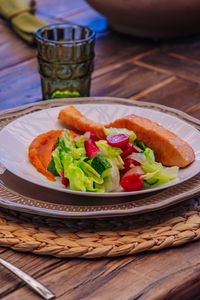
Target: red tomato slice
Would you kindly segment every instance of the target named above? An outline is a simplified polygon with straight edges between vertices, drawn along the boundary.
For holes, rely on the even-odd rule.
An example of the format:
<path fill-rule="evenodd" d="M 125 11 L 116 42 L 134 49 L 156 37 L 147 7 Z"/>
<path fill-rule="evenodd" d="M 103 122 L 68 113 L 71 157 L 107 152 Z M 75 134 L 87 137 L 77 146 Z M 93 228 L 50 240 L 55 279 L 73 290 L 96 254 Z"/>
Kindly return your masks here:
<path fill-rule="evenodd" d="M 122 149 L 128 144 L 129 140 L 129 135 L 127 134 L 115 134 L 117 135 L 112 135 L 107 137 L 106 139 L 109 145 L 115 147 L 121 148 Z"/>
<path fill-rule="evenodd" d="M 133 144 L 132 143 L 128 143 L 123 150 L 123 152 L 119 155 L 123 158 L 124 158 L 131 154 L 133 151 Z"/>
<path fill-rule="evenodd" d="M 121 179 L 120 184 L 123 188 L 126 192 L 133 191 L 141 190 L 143 185 L 144 181 L 140 174 L 135 173 L 127 176 L 125 176 Z"/>

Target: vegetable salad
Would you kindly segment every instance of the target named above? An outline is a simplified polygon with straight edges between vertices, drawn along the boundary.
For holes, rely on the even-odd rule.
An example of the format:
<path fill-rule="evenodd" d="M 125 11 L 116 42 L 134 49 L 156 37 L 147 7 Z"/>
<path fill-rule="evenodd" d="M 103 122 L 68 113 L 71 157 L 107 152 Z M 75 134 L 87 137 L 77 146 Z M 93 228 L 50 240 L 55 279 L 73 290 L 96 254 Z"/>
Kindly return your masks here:
<path fill-rule="evenodd" d="M 137 140 L 134 132 L 126 129 L 104 128 L 106 136 L 106 140 L 100 140 L 91 132 L 87 132 L 82 135 L 73 138 L 68 130 L 64 130 L 61 137 L 57 139 L 52 155 L 51 161 L 47 169 L 55 175 L 61 177 L 61 181 L 64 186 L 73 190 L 88 192 L 111 192 L 119 190 L 120 186 L 125 191 L 135 191 L 146 188 L 155 187 L 161 185 L 177 178 L 178 176 L 178 167 L 165 167 L 160 163 L 156 162 L 153 150 L 148 147 L 143 143 Z"/>

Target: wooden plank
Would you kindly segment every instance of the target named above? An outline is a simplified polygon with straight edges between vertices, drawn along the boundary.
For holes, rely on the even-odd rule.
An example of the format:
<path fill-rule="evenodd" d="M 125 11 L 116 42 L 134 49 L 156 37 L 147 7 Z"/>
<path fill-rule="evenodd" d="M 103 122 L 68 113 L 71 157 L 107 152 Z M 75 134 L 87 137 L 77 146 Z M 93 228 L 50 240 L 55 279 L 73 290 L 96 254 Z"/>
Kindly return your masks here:
<path fill-rule="evenodd" d="M 167 53 L 161 51 L 144 57 L 136 64 L 139 64 L 139 62 L 144 63 L 146 67 L 153 68 L 157 69 L 158 68 L 165 73 L 166 72 L 171 74 L 176 75 L 182 78 L 190 80 L 195 82 L 200 83 L 200 65 L 196 64 L 195 62 L 171 56 Z"/>
<path fill-rule="evenodd" d="M 193 36 L 186 38 L 181 39 L 172 41 L 169 43 L 165 42 L 161 45 L 162 49 L 162 51 L 164 51 L 168 53 L 171 53 L 179 55 L 192 60 L 196 62 L 199 62 L 200 60 L 200 51 L 199 53 L 200 43 L 199 36 L 197 35 L 198 36 Z"/>
<path fill-rule="evenodd" d="M 109 69 L 100 76 L 94 78 L 92 82 L 91 93 L 94 96 L 105 96 L 110 95 L 108 96 L 123 97 L 131 97 L 140 92 L 144 89 L 156 84 L 164 79 L 168 78 L 168 75 L 163 74 L 139 67 L 134 67 L 131 63 L 127 63 L 117 68 Z"/>
<path fill-rule="evenodd" d="M 152 86 L 148 87 L 137 94 L 129 98 L 132 99 L 137 100 L 142 98 L 143 97 L 144 97 L 150 93 L 160 89 L 161 88 L 162 88 L 167 85 L 176 80 L 176 77 L 173 76 L 168 78 L 163 80 L 164 81 L 159 82 Z"/>
<path fill-rule="evenodd" d="M 96 58 L 95 65 L 96 69 L 102 69 L 108 65 L 122 64 L 122 65 L 128 61 L 132 61 L 137 60 L 138 55 L 147 54 L 155 49 L 153 43 L 148 43 L 145 41 L 140 41 L 131 38 L 127 38 L 127 37 L 116 32 L 108 31 L 109 32 L 101 33 L 97 34 L 96 47 L 95 46 Z"/>
<path fill-rule="evenodd" d="M 0 77 L 1 95 L 0 109 L 5 109 L 32 102 L 42 98 L 41 94 L 40 79 L 37 69 L 37 62 L 36 57 L 27 61 L 7 69 L 0 73 Z M 17 76 L 13 76 L 13 74 L 17 74 Z"/>
<path fill-rule="evenodd" d="M 0 26 L 0 34 L 1 38 L 0 45 L 0 55 L 1 59 L 0 66 L 0 70 L 11 66 L 19 63 L 20 62 L 25 61 L 30 58 L 36 55 L 36 49 L 28 45 L 9 28 L 10 27 L 4 26 Z"/>
<path fill-rule="evenodd" d="M 68 299 L 85 299 L 90 300 L 102 299 L 109 300 L 114 299 L 118 300 L 139 299 L 143 300 L 166 299 L 181 299 L 183 296 L 183 284 L 187 284 L 184 289 L 186 297 L 185 299 L 193 299 L 192 297 L 198 295 L 197 287 L 200 282 L 199 262 L 200 254 L 198 249 L 200 242 L 196 242 L 196 248 L 193 243 L 175 249 L 165 250 L 161 252 L 142 255 L 137 255 L 137 257 L 130 257 L 114 259 L 103 259 L 99 260 L 83 261 L 75 259 L 76 265 L 69 265 L 69 261 L 40 277 L 41 282 L 47 285 L 56 293 L 57 299 L 61 300 Z M 22 300 L 29 299 L 37 299 L 24 286 L 3 299 L 7 300 L 20 299 Z"/>
<path fill-rule="evenodd" d="M 200 101 L 199 103 L 200 95 L 200 85 L 192 82 L 186 81 L 177 77 L 175 80 L 170 81 L 165 85 L 157 89 L 153 90 L 153 89 L 148 92 L 136 96 L 138 100 L 142 100 L 145 101 L 158 103 L 178 109 L 180 109 L 193 116 L 199 119 L 200 113 Z"/>
<path fill-rule="evenodd" d="M 53 268 L 53 270 L 56 266 L 56 265 L 60 263 L 60 260 L 53 257 L 49 257 L 45 256 L 41 257 L 35 255 L 24 253 L 17 253 L 11 250 L 6 250 L 8 251 L 3 250 L 6 252 L 1 253 L 1 258 L 2 258 L 13 264 L 17 267 L 22 269 L 23 271 L 28 273 L 35 278 L 47 272 Z M 24 285 L 22 281 L 9 271 L 7 270 L 2 266 L 0 266 L 1 271 L 0 274 L 0 298 L 1 298 L 11 293 L 16 289 L 20 288 L 19 287 Z"/>
<path fill-rule="evenodd" d="M 126 266 L 128 264 L 136 258 L 133 257 L 121 258 L 117 260 L 110 259 L 92 260 L 86 260 L 76 259 L 69 261 L 65 261 L 65 263 L 59 267 L 52 270 L 47 273 L 39 278 L 41 282 L 52 289 L 56 295 L 56 299 L 77 299 L 72 296 L 74 291 L 78 289 L 82 289 L 89 284 L 107 276 Z M 34 294 L 25 287 L 18 289 L 8 296 L 4 297 L 5 300 L 14 299 L 18 299 L 22 300 L 29 299 L 37 299 Z"/>

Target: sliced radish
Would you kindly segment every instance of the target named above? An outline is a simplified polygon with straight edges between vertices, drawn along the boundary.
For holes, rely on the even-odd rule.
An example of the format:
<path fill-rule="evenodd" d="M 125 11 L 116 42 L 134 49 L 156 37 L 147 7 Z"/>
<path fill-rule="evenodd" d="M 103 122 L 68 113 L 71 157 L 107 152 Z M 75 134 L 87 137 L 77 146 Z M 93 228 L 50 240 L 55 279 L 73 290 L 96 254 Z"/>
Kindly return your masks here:
<path fill-rule="evenodd" d="M 135 145 L 133 145 L 133 152 L 138 153 L 142 152 L 143 150 L 142 149 Z"/>
<path fill-rule="evenodd" d="M 95 141 L 91 139 L 89 139 L 85 141 L 84 144 L 87 156 L 89 157 L 87 158 L 91 158 L 95 156 L 100 153 L 100 152 L 96 144 L 95 145 Z"/>
<path fill-rule="evenodd" d="M 123 150 L 123 152 L 119 155 L 123 158 L 125 158 L 133 152 L 133 144 L 132 143 L 128 143 Z"/>
<path fill-rule="evenodd" d="M 130 169 L 125 173 L 123 177 L 133 174 L 135 174 L 144 175 L 144 171 L 141 166 L 134 166 L 134 167 Z"/>
<path fill-rule="evenodd" d="M 61 183 L 67 187 L 69 185 L 69 181 L 68 178 L 64 177 L 64 171 L 62 168 L 61 173 Z"/>
<path fill-rule="evenodd" d="M 141 164 L 145 159 L 145 157 L 144 153 L 136 153 L 134 152 L 132 153 L 128 156 L 126 157 L 132 159 L 136 161 Z"/>
<path fill-rule="evenodd" d="M 124 171 L 126 172 L 130 169 L 135 166 L 139 166 L 141 164 L 139 162 L 131 158 L 125 158 L 124 163 Z"/>
<path fill-rule="evenodd" d="M 95 141 L 101 140 L 95 135 L 97 134 L 92 133 L 94 132 L 88 131 L 84 133 L 84 136 Z"/>

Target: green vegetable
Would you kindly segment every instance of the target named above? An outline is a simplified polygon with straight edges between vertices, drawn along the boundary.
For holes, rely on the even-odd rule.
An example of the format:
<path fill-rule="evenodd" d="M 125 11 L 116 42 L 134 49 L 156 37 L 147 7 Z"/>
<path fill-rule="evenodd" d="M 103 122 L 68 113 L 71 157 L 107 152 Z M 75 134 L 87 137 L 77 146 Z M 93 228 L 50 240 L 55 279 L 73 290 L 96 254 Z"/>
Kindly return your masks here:
<path fill-rule="evenodd" d="M 71 156 L 75 159 L 87 158 L 86 157 L 86 152 L 84 148 L 71 148 L 69 152 Z"/>
<path fill-rule="evenodd" d="M 108 144 L 106 140 L 100 140 L 95 142 L 101 153 L 107 157 L 112 158 L 120 156 L 120 155 L 122 152 L 123 151 L 119 148 L 115 147 L 113 147 L 109 145 Z"/>
<path fill-rule="evenodd" d="M 68 176 L 70 184 L 70 188 L 74 190 L 81 191 L 86 191 L 86 187 L 84 183 L 85 183 L 85 176 L 83 171 L 79 168 L 74 165 L 70 165 L 68 168 Z"/>
<path fill-rule="evenodd" d="M 123 151 L 119 148 L 110 146 L 106 140 L 97 141 L 96 144 L 101 153 L 90 159 L 87 157 L 84 145 L 84 142 L 89 138 L 86 136 L 80 136 L 74 140 L 69 131 L 65 129 L 62 134 L 62 136 L 57 139 L 54 150 L 52 153 L 52 159 L 47 169 L 55 175 L 61 175 L 61 170 L 64 169 L 64 176 L 69 179 L 69 185 L 70 189 L 81 191 L 96 192 L 111 192 L 118 189 L 120 180 L 120 174 L 119 170 L 123 170 L 123 161 L 120 155 Z M 128 157 L 140 162 L 145 174 L 141 175 L 144 180 L 144 187 L 149 188 L 157 186 L 168 182 L 177 178 L 178 174 L 178 167 L 163 167 L 162 164 L 155 161 L 154 153 L 150 148 L 146 147 L 143 143 L 136 140 L 135 143 L 144 151 L 140 153 L 133 153 Z M 115 131 L 119 129 L 108 129 L 109 134 L 112 134 L 109 130 L 113 130 L 117 133 L 122 132 L 127 133 L 127 131 Z"/>
<path fill-rule="evenodd" d="M 175 166 L 171 167 L 163 167 L 162 171 L 160 173 L 158 178 L 159 180 L 159 185 L 162 184 L 166 183 L 177 178 L 178 176 L 178 172 L 179 168 Z"/>
<path fill-rule="evenodd" d="M 91 166 L 103 177 L 105 177 L 109 175 L 109 169 L 113 167 L 112 166 L 108 161 L 102 154 L 98 154 L 97 157 L 96 155 L 92 161 Z"/>
<path fill-rule="evenodd" d="M 60 142 L 60 137 L 58 137 L 55 144 L 54 149 L 54 150 L 59 146 Z"/>
<path fill-rule="evenodd" d="M 157 178 L 150 178 L 149 180 L 145 180 L 145 182 L 149 185 L 153 185 L 157 183 L 158 183 L 159 179 Z"/>
<path fill-rule="evenodd" d="M 55 167 L 57 172 L 61 177 L 61 171 L 63 168 L 60 158 L 60 152 L 61 148 L 58 146 L 52 153 L 53 161 L 54 159 Z"/>
<path fill-rule="evenodd" d="M 124 128 L 105 128 L 103 125 L 103 129 L 106 136 L 114 135 L 122 133 L 124 134 L 128 134 L 129 136 L 129 142 L 133 142 L 136 138 L 136 134 L 132 131 Z"/>
<path fill-rule="evenodd" d="M 97 184 L 101 184 L 103 183 L 103 179 L 99 173 L 91 166 L 87 163 L 83 161 L 80 161 L 78 165 L 83 171 L 86 175 L 87 176 L 92 178 L 94 182 L 99 183 Z"/>
<path fill-rule="evenodd" d="M 145 181 L 147 185 L 146 188 L 149 185 L 157 186 L 168 182 L 177 178 L 178 176 L 178 170 L 179 168 L 175 166 L 173 167 L 165 167 L 160 163 L 156 162 L 155 159 L 153 151 L 149 148 L 146 148 L 144 152 L 145 157 L 146 159 L 141 162 L 142 167 L 146 174 L 142 176 Z"/>
<path fill-rule="evenodd" d="M 138 146 L 140 149 L 145 150 L 147 147 L 143 142 L 136 140 L 134 142 L 136 146 Z"/>
<path fill-rule="evenodd" d="M 59 175 L 56 169 L 53 157 L 52 158 L 47 168 L 47 170 L 54 174 L 56 176 L 58 176 Z"/>
<path fill-rule="evenodd" d="M 64 177 L 68 178 L 69 180 L 69 166 L 74 164 L 73 161 L 73 160 L 72 156 L 67 153 L 63 151 L 62 151 L 60 155 L 64 171 Z"/>
<path fill-rule="evenodd" d="M 110 175 L 104 178 L 104 183 L 100 185 L 96 184 L 95 183 L 95 187 L 102 189 L 103 192 L 111 192 L 117 190 L 119 186 L 120 176 L 119 170 L 117 166 L 114 164 L 112 160 L 108 160 L 112 167 L 112 168 L 108 169 L 110 170 Z"/>
<path fill-rule="evenodd" d="M 73 148 L 75 148 L 75 143 L 72 137 L 70 132 L 69 131 L 65 129 L 62 134 L 62 137 L 60 139 L 60 144 L 63 149 L 64 150 L 69 151 Z"/>
<path fill-rule="evenodd" d="M 162 168 L 162 164 L 155 161 L 155 158 L 154 153 L 151 149 L 147 147 L 142 154 L 144 155 L 143 156 L 143 158 L 140 163 L 141 163 L 142 167 L 146 174 L 147 173 L 151 172 L 149 173 L 155 172 L 161 169 Z M 140 156 L 142 159 L 142 155 Z"/>
<path fill-rule="evenodd" d="M 84 148 L 84 142 L 90 138 L 87 138 L 86 136 L 80 135 L 82 136 L 76 137 L 75 143 L 77 148 Z"/>

